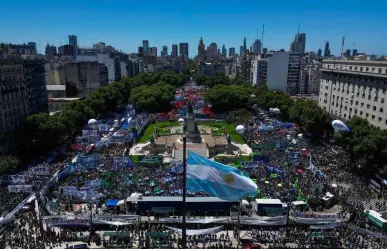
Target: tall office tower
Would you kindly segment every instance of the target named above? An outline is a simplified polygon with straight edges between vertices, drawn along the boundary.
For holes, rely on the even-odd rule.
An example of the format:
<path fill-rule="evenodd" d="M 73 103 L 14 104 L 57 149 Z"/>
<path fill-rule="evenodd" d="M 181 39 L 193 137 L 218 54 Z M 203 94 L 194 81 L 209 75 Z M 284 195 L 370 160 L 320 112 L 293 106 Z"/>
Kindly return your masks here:
<path fill-rule="evenodd" d="M 149 54 L 155 56 L 157 56 L 157 47 L 151 47 L 149 50 Z"/>
<path fill-rule="evenodd" d="M 215 43 L 211 43 L 210 46 L 207 47 L 206 52 L 206 58 L 207 60 L 211 60 L 215 58 L 218 50 L 217 48 L 217 44 Z"/>
<path fill-rule="evenodd" d="M 261 54 L 261 45 L 262 47 L 261 41 L 260 39 L 256 39 L 254 43 L 253 44 L 252 52 L 255 54 L 259 54 L 257 55 Z"/>
<path fill-rule="evenodd" d="M 317 54 L 318 57 L 321 57 L 322 55 L 322 50 L 320 49 L 318 49 Z"/>
<path fill-rule="evenodd" d="M 243 41 L 243 55 L 247 49 L 246 40 L 246 36 Z"/>
<path fill-rule="evenodd" d="M 324 51 L 324 56 L 325 58 L 330 57 L 330 54 L 329 43 L 330 42 L 326 41 Z"/>
<path fill-rule="evenodd" d="M 37 54 L 37 47 L 36 42 L 28 42 L 27 44 L 33 48 L 33 53 L 36 54 Z"/>
<path fill-rule="evenodd" d="M 144 47 L 140 46 L 138 48 L 138 55 L 139 57 L 143 57 L 144 53 L 143 48 Z"/>
<path fill-rule="evenodd" d="M 168 46 L 164 45 L 162 48 L 162 52 L 166 55 L 168 55 Z"/>
<path fill-rule="evenodd" d="M 235 47 L 230 47 L 229 50 L 229 57 L 235 56 Z"/>
<path fill-rule="evenodd" d="M 296 53 L 300 53 L 301 55 L 305 54 L 306 35 L 305 33 L 297 33 L 295 36 L 294 41 L 291 43 L 290 48 L 290 52 Z"/>
<path fill-rule="evenodd" d="M 201 36 L 198 47 L 198 55 L 200 56 L 204 56 L 205 54 L 205 45 Z"/>
<path fill-rule="evenodd" d="M 69 40 L 69 46 L 70 44 L 73 48 L 73 56 L 77 56 L 78 55 L 78 51 L 77 36 L 73 35 L 70 35 L 68 36 Z"/>
<path fill-rule="evenodd" d="M 171 56 L 174 58 L 178 57 L 178 45 L 177 44 L 173 44 L 172 47 Z"/>
<path fill-rule="evenodd" d="M 262 53 L 265 57 L 268 51 L 268 49 L 266 48 L 264 48 L 262 49 Z"/>
<path fill-rule="evenodd" d="M 223 57 L 227 57 L 227 50 L 224 44 L 223 43 L 222 50 L 222 55 Z"/>
<path fill-rule="evenodd" d="M 351 50 L 350 49 L 346 49 L 346 52 L 345 53 L 347 57 L 350 56 L 351 56 Z"/>
<path fill-rule="evenodd" d="M 144 55 L 150 54 L 149 53 L 149 41 L 148 40 L 144 40 L 142 41 L 143 45 L 143 51 Z"/>
<path fill-rule="evenodd" d="M 240 52 L 239 56 L 243 56 L 244 55 L 244 51 L 245 51 L 243 46 L 240 46 Z"/>
<path fill-rule="evenodd" d="M 188 47 L 188 43 L 180 43 L 179 45 L 180 55 L 182 55 L 187 58 L 189 57 Z"/>
<path fill-rule="evenodd" d="M 353 57 L 357 55 L 357 49 L 353 49 L 352 51 L 352 55 Z"/>

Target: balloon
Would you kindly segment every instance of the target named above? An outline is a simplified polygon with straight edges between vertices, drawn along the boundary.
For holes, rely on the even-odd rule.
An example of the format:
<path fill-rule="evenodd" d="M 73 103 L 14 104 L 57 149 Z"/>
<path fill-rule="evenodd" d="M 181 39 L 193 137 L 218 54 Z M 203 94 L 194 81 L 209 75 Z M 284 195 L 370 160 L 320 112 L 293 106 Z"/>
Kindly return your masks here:
<path fill-rule="evenodd" d="M 335 120 L 333 121 L 332 122 L 332 127 L 334 128 L 335 132 L 342 131 L 350 131 L 350 129 L 340 120 Z"/>
<path fill-rule="evenodd" d="M 236 132 L 239 134 L 243 134 L 245 131 L 245 127 L 242 125 L 238 125 L 236 128 Z"/>

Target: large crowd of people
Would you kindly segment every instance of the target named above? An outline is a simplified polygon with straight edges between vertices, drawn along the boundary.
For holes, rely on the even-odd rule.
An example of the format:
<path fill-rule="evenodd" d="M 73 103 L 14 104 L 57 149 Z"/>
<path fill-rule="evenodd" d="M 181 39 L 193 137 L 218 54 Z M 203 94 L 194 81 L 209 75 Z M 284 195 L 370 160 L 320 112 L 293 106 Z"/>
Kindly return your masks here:
<path fill-rule="evenodd" d="M 327 228 L 297 223 L 296 219 L 289 218 L 286 226 L 241 226 L 241 234 L 236 227 L 219 233 L 188 236 L 187 243 L 188 248 L 203 248 L 230 249 L 238 247 L 238 240 L 244 245 L 255 245 L 266 248 L 387 248 L 387 241 L 381 237 L 387 234 L 381 229 L 369 224 L 363 213 L 367 206 L 381 212 L 387 210 L 386 202 L 379 193 L 369 187 L 368 178 L 354 173 L 347 155 L 328 138 L 323 141 L 312 141 L 308 134 L 302 134 L 302 129 L 296 125 L 282 122 L 265 111 L 253 118 L 253 125 L 247 124 L 246 140 L 251 140 L 254 151 L 249 160 L 238 165 L 234 162 L 229 162 L 242 170 L 257 182 L 259 190 L 256 198 L 278 199 L 289 205 L 292 201 L 301 200 L 307 202 L 312 209 L 304 217 L 315 217 L 337 214 L 341 221 Z M 100 207 L 109 199 L 122 200 L 134 193 L 152 196 L 180 196 L 182 192 L 181 164 L 175 163 L 167 166 L 160 162 L 159 165 L 141 166 L 129 159 L 128 154 L 130 143 L 121 143 L 95 149 L 94 153 L 99 153 L 98 165 L 87 170 L 75 171 L 49 187 L 43 199 L 39 198 L 39 212 L 31 210 L 21 210 L 13 220 L 2 225 L 0 240 L 0 248 L 40 248 L 62 246 L 73 241 L 79 241 L 103 246 L 107 248 L 118 245 L 124 248 L 138 248 L 181 247 L 181 237 L 178 233 L 170 231 L 155 219 L 136 224 L 106 228 L 126 236 L 104 236 L 103 232 L 87 227 L 74 228 L 68 227 L 55 228 L 43 225 L 42 216 L 53 214 L 43 202 L 56 200 L 59 204 L 56 215 L 72 212 L 76 214 L 89 213 L 90 209 L 87 205 L 75 211 L 74 204 L 89 204 L 90 200 L 64 193 L 61 189 L 72 186 L 81 191 L 95 191 L 98 195 L 91 206 L 96 214 L 100 214 Z M 7 186 L 0 186 L 1 205 L 0 212 L 6 214 L 19 204 L 30 193 L 9 193 Z M 51 175 L 74 163 L 77 152 L 61 152 L 45 164 L 49 169 Z M 27 178 L 27 183 L 33 185 L 34 192 L 40 190 L 51 177 L 32 174 Z M 147 115 L 139 115 L 134 127 L 140 130 L 148 121 Z M 333 202 L 326 206 L 320 200 L 328 192 L 334 196 Z M 188 192 L 188 196 L 209 196 L 205 193 L 194 193 Z M 253 210 L 249 210 L 248 215 L 253 216 Z M 370 234 L 361 233 L 365 228 Z M 128 214 L 125 208 L 121 213 Z M 379 238 L 371 233 L 379 234 Z M 88 185 L 91 181 L 96 184 Z"/>

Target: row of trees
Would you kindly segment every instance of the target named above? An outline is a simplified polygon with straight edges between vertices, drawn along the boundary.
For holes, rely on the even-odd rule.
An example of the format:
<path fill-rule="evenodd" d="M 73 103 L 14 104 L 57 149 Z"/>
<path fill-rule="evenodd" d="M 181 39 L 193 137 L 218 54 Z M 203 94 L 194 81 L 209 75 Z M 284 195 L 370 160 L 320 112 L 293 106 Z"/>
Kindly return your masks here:
<path fill-rule="evenodd" d="M 292 100 L 288 94 L 278 91 L 269 91 L 266 86 L 255 88 L 242 83 L 238 85 L 234 84 L 229 80 L 223 81 L 223 77 L 216 77 L 216 79 L 211 79 L 211 83 L 220 82 L 220 84 L 216 84 L 206 92 L 205 99 L 212 104 L 213 111 L 218 112 L 231 111 L 229 117 L 238 116 L 245 116 L 246 110 L 252 111 L 253 104 L 256 104 L 263 109 L 278 108 L 281 110 L 281 115 L 284 120 L 295 122 L 301 126 L 305 132 L 310 133 L 315 140 L 327 133 L 332 134 L 333 130 L 331 123 L 334 118 L 329 115 L 329 113 L 318 107 L 318 105 L 315 101 L 307 100 Z M 370 172 L 379 171 L 383 171 L 387 174 L 386 160 L 387 156 L 387 131 L 370 125 L 368 121 L 362 118 L 356 116 L 346 122 L 352 132 L 338 132 L 334 136 L 339 145 L 348 152 L 354 165 L 363 166 Z M 240 114 L 238 110 L 243 110 L 244 115 Z"/>
<path fill-rule="evenodd" d="M 173 100 L 175 88 L 184 85 L 189 76 L 185 74 L 179 74 L 164 71 L 156 73 L 141 73 L 135 77 L 125 78 L 117 82 L 101 87 L 87 98 L 71 102 L 63 107 L 61 111 L 53 115 L 42 113 L 32 115 L 27 118 L 24 125 L 15 130 L 15 134 L 20 138 L 21 144 L 13 154 L 15 156 L 0 157 L 0 175 L 6 172 L 10 173 L 18 170 L 23 163 L 25 165 L 32 160 L 40 156 L 44 156 L 54 148 L 59 145 L 65 143 L 70 143 L 73 138 L 90 118 L 97 118 L 108 112 L 120 110 L 124 103 L 133 103 L 137 105 L 139 109 L 150 112 L 155 112 L 167 110 L 170 105 L 170 101 Z"/>

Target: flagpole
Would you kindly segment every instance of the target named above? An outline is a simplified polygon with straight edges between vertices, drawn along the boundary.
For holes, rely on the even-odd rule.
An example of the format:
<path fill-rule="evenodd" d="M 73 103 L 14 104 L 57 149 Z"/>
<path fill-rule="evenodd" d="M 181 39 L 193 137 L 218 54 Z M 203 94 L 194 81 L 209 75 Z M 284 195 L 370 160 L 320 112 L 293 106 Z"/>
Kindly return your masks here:
<path fill-rule="evenodd" d="M 183 192 L 182 211 L 182 249 L 186 249 L 186 167 L 187 169 L 186 160 L 186 136 L 184 133 L 183 138 Z"/>

